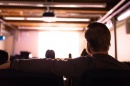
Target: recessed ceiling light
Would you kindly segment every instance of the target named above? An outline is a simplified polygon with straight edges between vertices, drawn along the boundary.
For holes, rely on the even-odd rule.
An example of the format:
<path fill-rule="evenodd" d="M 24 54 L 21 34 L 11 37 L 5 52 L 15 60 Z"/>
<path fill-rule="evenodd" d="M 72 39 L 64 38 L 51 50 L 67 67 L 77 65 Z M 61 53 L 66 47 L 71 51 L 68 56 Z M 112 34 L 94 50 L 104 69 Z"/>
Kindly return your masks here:
<path fill-rule="evenodd" d="M 120 14 L 117 18 L 118 21 L 120 21 L 129 17 L 130 15 L 130 9 L 127 9 L 127 10 Z"/>
<path fill-rule="evenodd" d="M 38 18 L 34 17 L 36 18 L 32 17 L 2 17 L 6 20 L 24 20 L 37 21 L 50 21 L 50 20 L 54 22 L 55 21 L 64 21 L 68 22 L 66 21 L 71 22 L 71 21 L 74 22 L 72 21 L 79 22 L 87 22 L 91 20 L 88 18 L 63 18 L 49 17 L 36 17 Z"/>

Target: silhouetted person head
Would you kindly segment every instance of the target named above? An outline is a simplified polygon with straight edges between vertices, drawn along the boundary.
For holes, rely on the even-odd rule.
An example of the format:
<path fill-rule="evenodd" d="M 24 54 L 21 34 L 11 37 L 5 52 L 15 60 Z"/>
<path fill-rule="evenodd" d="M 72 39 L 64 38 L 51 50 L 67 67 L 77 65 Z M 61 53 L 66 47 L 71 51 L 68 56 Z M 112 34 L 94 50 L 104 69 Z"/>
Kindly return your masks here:
<path fill-rule="evenodd" d="M 3 50 L 0 50 L 0 65 L 5 63 L 9 61 L 9 56 L 7 52 Z"/>
<path fill-rule="evenodd" d="M 47 58 L 51 58 L 54 59 L 55 57 L 55 52 L 52 50 L 47 50 L 45 54 L 46 59 Z"/>
<path fill-rule="evenodd" d="M 70 52 L 69 54 L 69 58 L 72 58 L 72 54 Z"/>
<path fill-rule="evenodd" d="M 86 49 L 83 49 L 82 53 L 81 51 L 81 56 L 87 56 L 88 54 L 86 51 Z"/>
<path fill-rule="evenodd" d="M 96 53 L 108 53 L 109 48 L 110 44 L 110 40 L 111 38 L 109 29 L 107 28 L 105 24 L 100 23 L 96 22 L 92 22 L 94 23 L 90 23 L 87 28 L 88 28 L 85 33 L 85 37 L 87 42 L 87 49 L 88 53 L 92 55 Z"/>

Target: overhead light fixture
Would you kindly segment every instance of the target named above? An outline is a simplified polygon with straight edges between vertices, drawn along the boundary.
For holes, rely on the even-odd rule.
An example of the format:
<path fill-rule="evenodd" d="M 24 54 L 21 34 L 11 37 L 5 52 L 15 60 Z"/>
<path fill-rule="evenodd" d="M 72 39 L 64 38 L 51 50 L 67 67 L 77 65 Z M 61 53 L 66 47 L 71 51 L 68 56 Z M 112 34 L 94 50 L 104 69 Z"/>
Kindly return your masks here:
<path fill-rule="evenodd" d="M 110 17 L 111 13 L 112 15 L 114 14 L 113 12 L 114 12 L 118 7 L 121 6 L 126 0 L 121 0 L 110 10 L 102 17 L 97 22 L 101 22 L 104 23 L 104 21 L 106 21 L 107 18 Z M 112 13 L 113 13 L 113 14 Z"/>
<path fill-rule="evenodd" d="M 106 3 L 73 3 L 59 2 L 60 3 L 56 2 L 29 2 L 25 1 L 27 2 L 23 1 L 0 1 L 0 5 L 5 6 L 21 6 L 36 7 L 47 7 L 45 6 L 54 7 L 60 7 L 69 8 L 67 7 L 72 8 L 105 8 L 106 7 Z"/>
<path fill-rule="evenodd" d="M 5 20 L 26 20 L 26 18 L 22 17 L 4 17 Z"/>
<path fill-rule="evenodd" d="M 69 8 L 67 7 L 72 8 L 105 8 L 106 7 L 106 3 L 77 3 L 79 4 L 75 3 L 60 3 L 58 4 L 49 4 L 50 7 L 60 7 Z"/>
<path fill-rule="evenodd" d="M 43 18 L 42 18 L 44 22 L 55 22 L 55 16 L 54 12 L 46 11 L 48 12 L 44 12 L 43 14 Z"/>
<path fill-rule="evenodd" d="M 81 22 L 87 22 L 91 20 L 87 18 L 86 19 L 84 18 L 56 18 L 56 21 L 65 21 L 72 22 L 70 21 Z"/>
<path fill-rule="evenodd" d="M 128 9 L 122 13 L 117 17 L 117 20 L 120 21 L 125 19 L 129 17 L 130 17 L 130 8 Z"/>
<path fill-rule="evenodd" d="M 68 22 L 66 21 L 71 22 L 71 21 L 74 22 L 87 22 L 91 20 L 88 18 L 82 18 L 84 19 L 80 18 L 63 18 L 49 17 L 36 17 L 38 18 L 30 17 L 3 17 L 3 19 L 8 20 L 22 20 L 35 21 L 63 21 Z"/>
<path fill-rule="evenodd" d="M 40 30 L 48 30 L 46 31 L 51 30 L 83 30 L 83 28 L 79 27 L 66 27 L 68 28 L 64 27 L 45 27 L 47 26 L 43 27 L 27 27 L 19 26 L 21 27 L 17 27 L 19 28 L 17 29 L 24 30 L 25 28 L 31 30 L 35 29 Z"/>
<path fill-rule="evenodd" d="M 47 10 L 43 13 L 43 21 L 48 22 L 55 22 L 55 16 L 54 12 L 49 9 L 49 6 L 47 6 Z"/>
<path fill-rule="evenodd" d="M 48 11 L 50 12 L 45 12 L 43 13 L 43 17 L 55 17 L 55 16 L 54 12 L 52 12 Z"/>

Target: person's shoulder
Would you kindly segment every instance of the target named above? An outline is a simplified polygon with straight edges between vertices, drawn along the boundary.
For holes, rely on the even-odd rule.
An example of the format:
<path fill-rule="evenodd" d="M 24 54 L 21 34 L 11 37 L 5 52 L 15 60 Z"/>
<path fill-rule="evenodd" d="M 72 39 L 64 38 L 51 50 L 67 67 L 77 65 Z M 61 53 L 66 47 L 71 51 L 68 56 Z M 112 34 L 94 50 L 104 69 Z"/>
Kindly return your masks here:
<path fill-rule="evenodd" d="M 0 65 L 0 69 L 9 69 L 10 67 L 10 62 L 8 62 Z"/>
<path fill-rule="evenodd" d="M 92 58 L 92 57 L 88 55 L 86 56 L 81 56 L 73 59 L 78 60 L 91 60 Z"/>
<path fill-rule="evenodd" d="M 81 56 L 78 58 L 91 58 L 91 56 L 89 55 L 85 55 L 87 56 Z"/>

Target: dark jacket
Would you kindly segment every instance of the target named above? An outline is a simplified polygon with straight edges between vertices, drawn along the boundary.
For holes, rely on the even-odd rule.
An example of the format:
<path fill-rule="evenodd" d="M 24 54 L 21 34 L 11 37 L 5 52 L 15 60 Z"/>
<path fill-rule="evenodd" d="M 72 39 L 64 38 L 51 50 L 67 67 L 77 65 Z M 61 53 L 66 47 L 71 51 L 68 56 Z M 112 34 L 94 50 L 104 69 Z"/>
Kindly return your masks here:
<path fill-rule="evenodd" d="M 11 67 L 12 69 L 16 69 L 21 70 L 27 72 L 46 73 L 52 73 L 57 74 L 62 76 L 71 77 L 80 77 L 83 73 L 85 71 L 97 70 L 108 69 L 130 69 L 127 65 L 123 63 L 116 60 L 116 59 L 109 55 L 105 54 L 96 54 L 91 57 L 90 56 L 86 56 L 85 58 L 80 57 L 72 59 L 65 59 L 67 60 L 59 59 L 32 59 L 20 60 L 22 59 L 18 60 L 15 60 L 11 62 Z"/>

